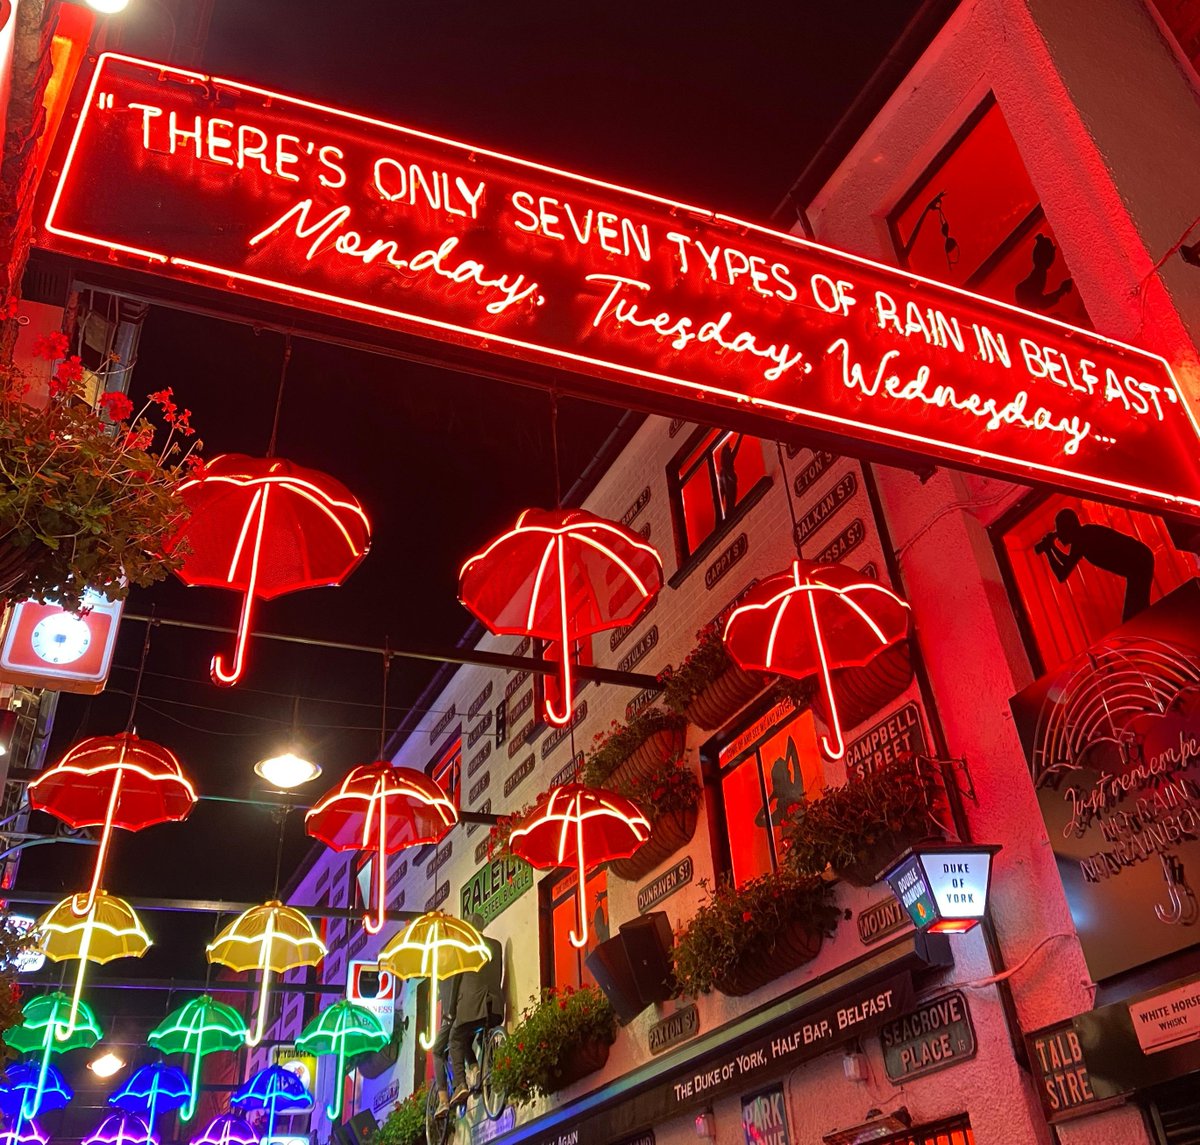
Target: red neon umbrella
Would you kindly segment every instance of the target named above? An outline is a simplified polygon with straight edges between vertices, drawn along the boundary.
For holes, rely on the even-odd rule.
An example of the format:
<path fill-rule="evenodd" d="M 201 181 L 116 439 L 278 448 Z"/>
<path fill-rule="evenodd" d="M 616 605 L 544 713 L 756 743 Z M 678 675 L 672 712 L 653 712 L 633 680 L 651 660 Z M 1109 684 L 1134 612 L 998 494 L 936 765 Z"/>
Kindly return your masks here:
<path fill-rule="evenodd" d="M 567 784 L 543 794 L 523 822 L 511 831 L 509 846 L 514 854 L 540 869 L 564 866 L 570 861 L 577 867 L 578 876 L 576 898 L 579 935 L 572 931 L 569 937 L 573 945 L 583 948 L 588 938 L 584 899 L 584 885 L 588 869 L 606 861 L 629 857 L 649 839 L 650 824 L 635 802 L 613 792 L 580 784 Z"/>
<path fill-rule="evenodd" d="M 133 832 L 164 822 L 184 820 L 196 803 L 196 793 L 173 752 L 162 746 L 127 732 L 116 736 L 88 738 L 73 746 L 56 765 L 43 773 L 28 789 L 31 806 L 55 816 L 73 828 L 103 827 L 91 885 L 86 895 L 74 896 L 72 909 L 80 918 L 88 913 L 101 882 L 113 827 Z"/>
<path fill-rule="evenodd" d="M 656 549 L 624 526 L 576 509 L 546 511 L 524 510 L 514 526 L 465 563 L 460 572 L 460 601 L 495 634 L 530 635 L 561 644 L 561 711 L 555 711 L 552 700 L 546 700 L 546 718 L 558 727 L 570 721 L 573 703 L 570 649 L 574 641 L 602 630 L 633 623 L 663 586 L 662 564 Z"/>
<path fill-rule="evenodd" d="M 788 570 L 765 579 L 751 588 L 727 621 L 723 636 L 728 653 L 743 668 L 802 678 L 819 674 L 835 743 L 822 736 L 822 749 L 833 759 L 841 758 L 845 750 L 830 674 L 833 669 L 865 666 L 885 649 L 908 636 L 910 606 L 889 589 L 842 564 L 829 565 L 795 559 Z"/>
<path fill-rule="evenodd" d="M 366 555 L 370 540 L 370 523 L 360 502 L 337 479 L 280 459 L 225 454 L 206 464 L 202 475 L 184 483 L 179 489 L 192 514 L 175 542 L 186 541 L 190 550 L 178 575 L 186 584 L 233 589 L 244 594 L 232 666 L 226 668 L 223 655 L 214 656 L 210 671 L 215 683 L 233 686 L 243 672 L 254 599 L 265 600 L 302 589 L 340 584 Z"/>
<path fill-rule="evenodd" d="M 354 767 L 340 784 L 326 793 L 306 815 L 306 831 L 336 851 L 376 849 L 376 916 L 364 915 L 364 926 L 369 933 L 376 934 L 383 928 L 386 903 L 386 856 L 410 846 L 438 843 L 458 820 L 458 810 L 435 780 L 419 771 L 379 761 Z"/>

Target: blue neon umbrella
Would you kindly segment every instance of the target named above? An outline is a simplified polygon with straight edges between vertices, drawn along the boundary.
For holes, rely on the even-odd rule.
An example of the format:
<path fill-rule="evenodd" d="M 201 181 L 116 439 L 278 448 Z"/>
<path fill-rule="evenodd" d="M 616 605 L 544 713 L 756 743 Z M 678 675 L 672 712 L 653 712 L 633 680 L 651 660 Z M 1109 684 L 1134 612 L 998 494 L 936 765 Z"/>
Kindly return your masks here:
<path fill-rule="evenodd" d="M 191 1084 L 186 1074 L 180 1068 L 161 1062 L 152 1062 L 136 1069 L 125 1083 L 108 1098 L 109 1104 L 126 1111 L 144 1115 L 153 1131 L 158 1113 L 174 1111 L 187 1104 L 191 1097 Z"/>
<path fill-rule="evenodd" d="M 313 1098 L 297 1074 L 278 1065 L 271 1065 L 258 1071 L 231 1095 L 230 1102 L 232 1106 L 266 1109 L 268 1117 L 268 1128 L 267 1137 L 274 1137 L 274 1125 L 277 1114 L 307 1111 L 313 1107 Z"/>
<path fill-rule="evenodd" d="M 91 1135 L 83 1139 L 82 1145 L 159 1145 L 159 1140 L 147 1123 L 140 1116 L 124 1111 L 117 1111 L 104 1118 Z"/>
<path fill-rule="evenodd" d="M 20 1117 L 22 1108 L 37 1091 L 41 1063 L 23 1060 L 8 1067 L 5 1081 L 0 1084 L 0 1111 L 9 1119 Z M 48 1064 L 40 1095 L 36 1108 L 30 1109 L 26 1106 L 26 1118 L 48 1111 L 64 1108 L 73 1099 L 73 1092 L 56 1066 Z"/>

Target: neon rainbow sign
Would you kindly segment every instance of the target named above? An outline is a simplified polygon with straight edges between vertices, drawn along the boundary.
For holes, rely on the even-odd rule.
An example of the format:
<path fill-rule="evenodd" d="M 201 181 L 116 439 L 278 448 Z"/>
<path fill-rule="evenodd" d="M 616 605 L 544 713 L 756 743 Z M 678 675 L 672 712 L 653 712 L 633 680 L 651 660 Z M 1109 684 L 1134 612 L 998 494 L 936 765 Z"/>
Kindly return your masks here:
<path fill-rule="evenodd" d="M 720 214 L 237 82 L 108 53 L 101 56 L 81 102 L 75 133 L 64 146 L 39 243 L 52 249 L 424 337 L 594 379 L 578 389 L 614 402 L 716 421 L 775 438 L 819 434 L 1113 500 L 1200 515 L 1199 429 L 1164 358 L 999 302 Z"/>

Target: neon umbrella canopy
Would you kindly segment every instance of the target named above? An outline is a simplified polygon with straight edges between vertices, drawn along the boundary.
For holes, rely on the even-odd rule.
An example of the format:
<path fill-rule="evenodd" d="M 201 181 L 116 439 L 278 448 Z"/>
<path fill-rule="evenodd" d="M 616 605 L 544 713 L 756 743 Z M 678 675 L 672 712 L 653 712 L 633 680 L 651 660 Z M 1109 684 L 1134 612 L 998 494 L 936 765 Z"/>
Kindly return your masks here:
<path fill-rule="evenodd" d="M 328 951 L 307 917 L 276 899 L 247 910 L 222 930 L 206 948 L 209 962 L 224 965 L 238 972 L 262 971 L 256 1022 L 253 1033 L 246 1038 L 246 1045 L 255 1046 L 260 1042 L 265 1031 L 266 1004 L 271 974 L 280 974 L 297 967 L 318 965 Z"/>
<path fill-rule="evenodd" d="M 462 565 L 459 580 L 459 600 L 494 634 L 528 635 L 559 643 L 561 710 L 547 698 L 546 717 L 558 727 L 570 721 L 574 701 L 570 652 L 575 642 L 596 632 L 633 623 L 663 586 L 662 564 L 656 549 L 626 527 L 577 509 L 547 511 L 530 509 L 521 513 L 515 526 Z"/>
<path fill-rule="evenodd" d="M 168 1014 L 147 1037 L 148 1043 L 164 1054 L 186 1054 L 192 1056 L 190 1094 L 180 1111 L 181 1120 L 187 1121 L 194 1117 L 203 1058 L 211 1053 L 238 1050 L 245 1042 L 247 1031 L 245 1023 L 238 1011 L 204 993 Z"/>
<path fill-rule="evenodd" d="M 51 1055 L 79 1048 L 88 1048 L 99 1042 L 102 1032 L 91 1008 L 81 1000 L 75 1007 L 65 993 L 58 991 L 32 997 L 22 1008 L 23 1022 L 5 1031 L 3 1040 L 20 1054 L 39 1054 L 38 1079 L 32 1090 L 27 1090 L 28 1100 L 22 1108 L 21 1119 L 29 1119 L 40 1105 L 49 1073 Z M 75 1013 L 73 1027 L 64 1039 L 56 1036 L 72 1009 Z"/>
<path fill-rule="evenodd" d="M 578 869 L 576 895 L 578 931 L 573 930 L 569 936 L 573 945 L 580 948 L 587 944 L 588 933 L 584 899 L 584 889 L 587 871 L 603 862 L 628 857 L 646 842 L 650 834 L 650 823 L 634 801 L 613 792 L 580 784 L 567 784 L 551 790 L 539 797 L 531 811 L 510 834 L 510 848 L 514 854 L 540 869 L 572 865 Z"/>
<path fill-rule="evenodd" d="M 278 1065 L 271 1065 L 259 1070 L 231 1095 L 230 1105 L 248 1108 L 259 1108 L 267 1111 L 268 1121 L 267 1137 L 274 1137 L 274 1127 L 277 1114 L 307 1111 L 312 1108 L 313 1098 L 297 1074 Z"/>
<path fill-rule="evenodd" d="M 490 960 L 491 952 L 478 931 L 468 923 L 434 909 L 414 920 L 385 946 L 379 956 L 379 965 L 402 978 L 428 978 L 431 983 L 429 1006 L 428 1034 L 420 1037 L 422 1048 L 431 1049 L 435 1034 L 436 992 L 438 982 L 454 975 L 478 970 Z"/>
<path fill-rule="evenodd" d="M 458 820 L 458 810 L 435 780 L 415 769 L 393 766 L 384 760 L 354 767 L 340 785 L 328 791 L 306 815 L 306 832 L 336 851 L 376 851 L 376 908 L 374 920 L 369 913 L 363 918 L 366 930 L 373 935 L 383 929 L 386 906 L 386 856 L 410 846 L 438 843 Z"/>
<path fill-rule="evenodd" d="M 106 1116 L 90 1136 L 83 1139 L 82 1145 L 157 1145 L 158 1140 L 145 1120 L 136 1114 L 122 1110 Z"/>
<path fill-rule="evenodd" d="M 33 1120 L 26 1118 L 19 1118 L 14 1123 L 0 1130 L 0 1145 L 49 1145 L 50 1135 Z"/>
<path fill-rule="evenodd" d="M 729 655 L 744 669 L 761 670 L 796 678 L 819 676 L 834 742 L 822 736 L 821 747 L 832 760 L 842 758 L 845 748 L 830 670 L 865 666 L 888 647 L 907 637 L 909 629 L 909 605 L 890 590 L 845 565 L 794 560 L 790 569 L 754 584 L 728 618 L 723 637 Z"/>
<path fill-rule="evenodd" d="M 78 960 L 79 964 L 70 1008 L 65 1024 L 56 1028 L 56 1036 L 61 1040 L 70 1035 L 77 1019 L 88 961 L 102 964 L 124 957 L 142 957 L 152 944 L 138 916 L 125 900 L 99 889 L 92 900 L 91 907 L 81 915 L 79 905 L 81 895 L 71 896 L 61 901 L 37 921 L 35 929 L 40 935 L 40 950 L 53 961 Z"/>
<path fill-rule="evenodd" d="M 303 1052 L 323 1056 L 337 1056 L 338 1068 L 335 1081 L 333 1103 L 325 1109 L 329 1119 L 335 1123 L 340 1119 L 342 1109 L 343 1083 L 347 1060 L 363 1053 L 378 1051 L 388 1043 L 388 1035 L 376 1015 L 365 1007 L 343 999 L 317 1013 L 295 1041 L 295 1047 Z"/>
<path fill-rule="evenodd" d="M 135 832 L 163 822 L 185 820 L 195 804 L 196 794 L 175 755 L 166 748 L 128 732 L 116 736 L 88 738 L 73 746 L 57 764 L 42 774 L 28 789 L 31 806 L 55 816 L 73 828 L 102 827 L 102 831 L 90 889 L 77 905 L 76 914 L 87 914 L 102 880 L 113 828 Z"/>
<path fill-rule="evenodd" d="M 243 673 L 254 600 L 267 600 L 302 589 L 342 584 L 366 554 L 370 541 L 370 524 L 361 503 L 345 486 L 325 473 L 301 467 L 279 458 L 258 458 L 226 453 L 205 464 L 203 475 L 181 484 L 179 492 L 192 514 L 174 544 L 186 539 L 190 549 L 177 575 L 188 585 L 231 589 L 244 595 L 232 663 L 227 666 L 223 655 L 214 656 L 210 670 L 214 682 L 231 687 Z"/>
<path fill-rule="evenodd" d="M 192 1087 L 186 1074 L 177 1067 L 161 1062 L 152 1062 L 139 1067 L 108 1099 L 109 1104 L 125 1111 L 144 1115 L 152 1132 L 159 1113 L 173 1111 L 187 1105 L 191 1099 Z"/>
<path fill-rule="evenodd" d="M 190 1139 L 189 1145 L 258 1145 L 260 1138 L 251 1125 L 237 1114 L 227 1113 L 213 1118 L 200 1134 Z"/>
<path fill-rule="evenodd" d="M 38 1063 L 30 1061 L 21 1061 L 8 1066 L 5 1076 L 6 1080 L 0 1084 L 0 1111 L 10 1120 L 20 1117 L 29 1102 L 29 1097 L 37 1092 L 41 1070 Z M 49 1063 L 42 1081 L 42 1090 L 36 1107 L 30 1110 L 28 1117 L 35 1117 L 44 1112 L 63 1108 L 69 1104 L 74 1095 L 61 1072 L 55 1065 Z"/>

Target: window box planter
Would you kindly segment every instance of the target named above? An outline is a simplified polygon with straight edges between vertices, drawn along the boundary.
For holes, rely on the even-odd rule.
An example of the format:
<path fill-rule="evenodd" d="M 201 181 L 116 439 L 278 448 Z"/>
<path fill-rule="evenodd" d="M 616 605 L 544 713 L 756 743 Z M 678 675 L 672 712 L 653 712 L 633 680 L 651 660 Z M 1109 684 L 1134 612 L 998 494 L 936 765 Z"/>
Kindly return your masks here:
<path fill-rule="evenodd" d="M 748 951 L 739 961 L 715 976 L 714 985 L 718 991 L 729 996 L 741 997 L 761 988 L 777 978 L 802 966 L 816 957 L 823 943 L 823 935 L 798 923 L 790 923 L 778 932 L 773 943 L 760 949 Z"/>
<path fill-rule="evenodd" d="M 765 674 L 746 671 L 732 664 L 728 668 L 693 696 L 686 706 L 685 710 L 688 721 L 705 730 L 716 730 L 723 726 L 767 686 L 771 678 Z"/>
<path fill-rule="evenodd" d="M 569 1048 L 564 1047 L 557 1066 L 552 1070 L 548 1078 L 548 1084 L 551 1091 L 557 1091 L 579 1082 L 589 1075 L 603 1068 L 607 1063 L 613 1039 L 593 1038 Z"/>
<path fill-rule="evenodd" d="M 652 819 L 651 837 L 633 856 L 609 862 L 609 870 L 623 880 L 633 881 L 644 877 L 692 840 L 698 823 L 699 807 L 666 812 Z"/>
<path fill-rule="evenodd" d="M 879 654 L 866 666 L 841 669 L 832 673 L 834 695 L 843 728 L 850 728 L 862 723 L 904 692 L 914 677 L 909 641 L 902 641 Z"/>
<path fill-rule="evenodd" d="M 679 758 L 683 753 L 686 740 L 686 721 L 683 717 L 653 706 L 623 725 L 614 721 L 609 731 L 600 733 L 595 738 L 595 745 L 588 754 L 582 772 L 582 781 L 592 786 L 610 787 L 616 789 L 645 780 L 661 771 L 664 765 Z"/>

